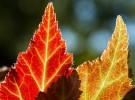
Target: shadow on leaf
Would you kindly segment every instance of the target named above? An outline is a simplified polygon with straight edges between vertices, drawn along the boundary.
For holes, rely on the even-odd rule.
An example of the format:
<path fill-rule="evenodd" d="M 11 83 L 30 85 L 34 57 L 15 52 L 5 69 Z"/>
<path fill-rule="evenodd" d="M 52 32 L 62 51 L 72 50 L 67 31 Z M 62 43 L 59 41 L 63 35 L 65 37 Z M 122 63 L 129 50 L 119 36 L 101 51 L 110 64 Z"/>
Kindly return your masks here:
<path fill-rule="evenodd" d="M 126 94 L 122 100 L 135 100 L 135 88 L 132 89 Z M 129 78 L 133 78 L 133 75 L 132 68 L 129 68 L 128 70 Z"/>
<path fill-rule="evenodd" d="M 37 95 L 36 100 L 78 100 L 82 92 L 79 90 L 81 80 L 80 82 L 79 77 L 80 76 L 78 76 L 76 71 L 74 70 L 71 75 L 67 76 L 69 77 L 63 76 L 60 78 L 59 78 L 57 82 L 52 84 L 51 86 L 47 91 L 47 93 L 39 92 L 38 97 Z"/>
<path fill-rule="evenodd" d="M 135 100 L 135 88 L 132 89 L 126 94 L 122 100 Z"/>
<path fill-rule="evenodd" d="M 128 74 L 129 78 L 133 78 L 133 72 L 132 68 L 128 68 Z"/>

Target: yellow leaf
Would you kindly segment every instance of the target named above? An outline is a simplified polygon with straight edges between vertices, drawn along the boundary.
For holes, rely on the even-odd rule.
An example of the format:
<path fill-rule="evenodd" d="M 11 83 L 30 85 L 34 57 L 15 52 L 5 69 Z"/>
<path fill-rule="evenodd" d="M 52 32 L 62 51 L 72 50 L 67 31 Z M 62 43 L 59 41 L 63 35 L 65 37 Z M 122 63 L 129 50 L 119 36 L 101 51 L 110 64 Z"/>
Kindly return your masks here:
<path fill-rule="evenodd" d="M 111 39 L 110 40 L 106 49 L 103 53 L 101 57 L 102 58 L 98 58 L 91 63 L 90 61 L 84 63 L 77 68 L 77 72 L 78 72 L 81 83 L 80 90 L 84 92 L 80 95 L 80 100 L 121 100 L 129 90 L 130 90 L 134 87 L 131 85 L 130 85 L 132 80 L 128 77 L 128 67 L 127 63 L 128 53 L 128 38 L 126 28 L 126 26 L 123 21 L 121 17 L 122 16 L 118 16 L 116 22 L 116 27 Z"/>

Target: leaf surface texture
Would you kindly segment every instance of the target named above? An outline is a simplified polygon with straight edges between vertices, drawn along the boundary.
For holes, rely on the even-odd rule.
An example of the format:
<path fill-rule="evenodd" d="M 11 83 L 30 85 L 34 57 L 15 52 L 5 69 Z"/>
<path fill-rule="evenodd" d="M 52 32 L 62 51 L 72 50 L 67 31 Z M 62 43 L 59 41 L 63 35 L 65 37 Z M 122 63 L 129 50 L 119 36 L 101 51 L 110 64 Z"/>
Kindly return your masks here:
<path fill-rule="evenodd" d="M 128 53 L 128 37 L 127 35 L 126 26 L 123 21 L 121 17 L 122 16 L 118 16 L 116 22 L 116 27 L 111 39 L 110 40 L 106 49 L 103 53 L 101 57 L 102 58 L 98 58 L 92 62 L 90 62 L 88 61 L 84 63 L 77 68 L 77 72 L 78 72 L 81 83 L 80 90 L 84 92 L 80 95 L 80 100 L 121 100 L 127 92 L 133 88 L 134 87 L 130 85 L 132 80 L 128 77 L 128 67 L 127 63 Z"/>

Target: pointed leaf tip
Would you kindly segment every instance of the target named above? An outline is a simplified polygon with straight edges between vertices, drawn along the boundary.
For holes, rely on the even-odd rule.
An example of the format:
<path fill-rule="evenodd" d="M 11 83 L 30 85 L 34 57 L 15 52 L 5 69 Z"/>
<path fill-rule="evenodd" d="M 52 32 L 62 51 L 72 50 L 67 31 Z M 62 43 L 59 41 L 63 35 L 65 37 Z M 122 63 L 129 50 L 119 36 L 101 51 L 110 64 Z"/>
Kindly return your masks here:
<path fill-rule="evenodd" d="M 125 25 L 124 20 L 123 22 L 122 16 L 118 15 L 116 21 L 116 27 L 119 26 L 120 27 L 124 25 Z"/>
<path fill-rule="evenodd" d="M 53 3 L 51 1 L 49 4 L 48 2 L 48 7 L 53 7 Z"/>
<path fill-rule="evenodd" d="M 70 66 L 71 66 L 73 61 L 72 54 L 67 53 L 66 50 L 66 46 L 65 42 L 62 38 L 61 32 L 58 28 L 58 23 L 56 20 L 56 14 L 54 13 L 54 9 L 52 3 L 49 3 L 44 14 L 42 18 L 42 22 L 39 24 L 39 28 L 35 31 L 33 38 L 28 47 L 27 51 L 18 55 L 17 62 L 14 66 L 14 71 L 9 71 L 9 73 L 6 78 L 4 82 L 0 84 L 0 100 L 34 100 L 39 91 L 46 92 L 49 87 L 50 87 L 52 83 L 56 82 L 58 78 L 65 74 Z M 68 71 L 68 75 L 70 74 Z"/>
<path fill-rule="evenodd" d="M 118 15 L 117 18 L 118 19 L 122 19 L 122 16 Z"/>
<path fill-rule="evenodd" d="M 102 100 L 121 100 L 125 95 L 125 94 L 133 89 L 133 87 L 134 86 L 130 85 L 132 80 L 128 77 L 128 66 L 127 62 L 128 58 L 128 38 L 126 29 L 126 25 L 125 25 L 123 20 L 121 16 L 118 16 L 116 21 L 116 25 L 115 30 L 113 34 L 111 39 L 109 40 L 107 49 L 104 52 L 101 57 L 101 59 L 97 59 L 95 60 L 90 64 L 87 62 L 84 63 L 76 69 L 79 75 L 79 79 L 81 80 L 81 83 L 80 90 L 84 92 L 81 95 L 79 100 Z"/>

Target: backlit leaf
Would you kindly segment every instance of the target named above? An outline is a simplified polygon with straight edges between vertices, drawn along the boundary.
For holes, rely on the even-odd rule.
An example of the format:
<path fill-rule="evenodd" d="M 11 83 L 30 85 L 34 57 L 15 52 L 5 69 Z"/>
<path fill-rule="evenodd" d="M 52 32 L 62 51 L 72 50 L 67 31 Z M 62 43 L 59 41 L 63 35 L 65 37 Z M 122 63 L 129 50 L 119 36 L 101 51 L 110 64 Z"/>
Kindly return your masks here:
<path fill-rule="evenodd" d="M 88 61 L 89 62 L 86 62 L 77 68 L 77 71 L 79 75 L 81 81 L 81 85 L 80 90 L 84 92 L 81 95 L 80 100 L 121 100 L 127 92 L 133 88 L 134 87 L 130 85 L 132 80 L 128 77 L 128 67 L 127 63 L 128 53 L 128 38 L 126 30 L 126 26 L 123 21 L 121 17 L 122 16 L 118 16 L 116 22 L 116 27 L 111 39 L 110 40 L 108 44 L 108 46 L 102 55 L 101 58 L 99 58 L 93 61 L 92 63 Z"/>
<path fill-rule="evenodd" d="M 0 92 L 0 100 L 34 100 L 37 95 L 39 91 L 46 92 L 48 87 L 50 87 L 53 82 L 57 81 L 58 78 L 62 75 L 66 73 L 68 69 L 72 64 L 72 56 L 71 54 L 67 54 L 66 51 L 65 41 L 63 40 L 62 39 L 60 30 L 58 28 L 58 22 L 56 21 L 56 17 L 52 3 L 49 3 L 43 16 L 42 21 L 39 26 L 38 30 L 35 31 L 33 38 L 30 43 L 29 47 L 26 52 L 20 53 L 18 56 L 17 62 L 6 77 L 5 82 L 1 83 Z"/>

